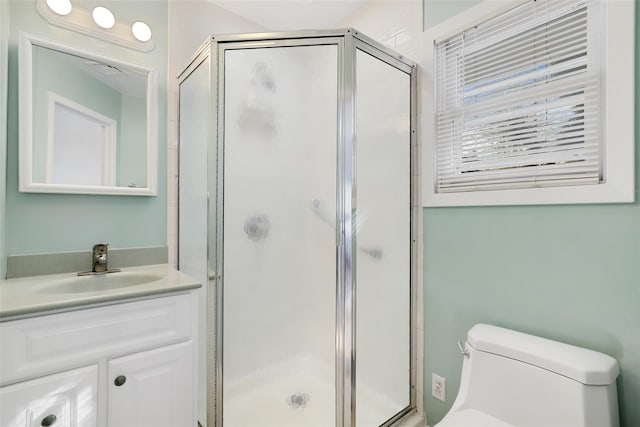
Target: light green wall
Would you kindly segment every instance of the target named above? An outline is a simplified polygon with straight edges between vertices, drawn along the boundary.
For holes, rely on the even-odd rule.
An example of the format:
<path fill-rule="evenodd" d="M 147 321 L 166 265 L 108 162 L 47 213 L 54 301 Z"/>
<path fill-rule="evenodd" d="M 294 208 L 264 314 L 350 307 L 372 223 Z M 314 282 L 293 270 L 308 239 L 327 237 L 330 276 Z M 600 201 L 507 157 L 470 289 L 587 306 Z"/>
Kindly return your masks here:
<path fill-rule="evenodd" d="M 121 111 L 122 113 L 119 124 L 119 136 L 117 154 L 117 180 L 116 184 L 119 186 L 127 186 L 134 183 L 138 186 L 145 186 L 147 181 L 146 168 L 147 159 L 146 156 L 146 128 L 140 124 L 145 124 L 146 118 L 146 99 L 138 97 L 122 94 L 121 101 Z"/>
<path fill-rule="evenodd" d="M 426 30 L 467 9 L 481 2 L 483 0 L 424 0 L 424 6 L 423 10 L 424 16 L 424 29 Z"/>
<path fill-rule="evenodd" d="M 616 358 L 621 365 L 621 375 L 618 379 L 621 425 L 628 427 L 640 426 L 640 276 L 640 203 L 631 204 L 547 206 L 434 208 L 424 209 L 424 231 L 425 409 L 429 424 L 433 425 L 448 411 L 458 391 L 462 361 L 455 343 L 465 339 L 467 330 L 476 323 L 487 322 L 605 352 Z M 431 372 L 447 377 L 447 402 L 443 403 L 430 396 Z M 640 32 L 636 24 L 636 118 L 638 114 L 640 71 Z M 640 119 L 635 121 L 636 149 L 639 156 Z M 636 1 L 636 22 L 640 22 L 640 6 Z M 640 175 L 640 163 L 636 158 L 636 176 Z M 635 84 L 629 81 L 630 91 Z M 425 9 L 429 13 L 429 0 Z M 636 177 L 636 189 L 640 186 Z"/>
<path fill-rule="evenodd" d="M 167 27 L 167 1 L 120 1 L 107 0 L 100 2 L 112 10 L 117 18 L 131 22 L 142 19 L 150 25 L 156 45 L 154 51 L 143 53 L 102 41 L 98 39 L 49 25 L 35 10 L 35 1 L 10 1 L 9 80 L 7 162 L 7 194 L 6 207 L 7 223 L 6 242 L 8 255 L 86 250 L 97 242 L 108 242 L 115 248 L 137 247 L 166 245 L 166 109 Z M 18 193 L 18 42 L 20 30 L 71 46 L 99 53 L 143 66 L 155 68 L 158 72 L 159 125 L 158 132 L 158 197 L 63 195 Z M 96 3 L 76 0 L 73 5 L 90 7 Z"/>

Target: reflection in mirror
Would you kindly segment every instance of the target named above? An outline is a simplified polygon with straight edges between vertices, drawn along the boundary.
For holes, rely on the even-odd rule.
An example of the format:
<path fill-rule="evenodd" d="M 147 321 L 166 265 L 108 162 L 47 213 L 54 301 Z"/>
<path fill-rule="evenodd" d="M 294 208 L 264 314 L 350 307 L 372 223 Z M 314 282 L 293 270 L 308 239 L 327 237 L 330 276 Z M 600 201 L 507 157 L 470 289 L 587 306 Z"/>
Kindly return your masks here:
<path fill-rule="evenodd" d="M 67 47 L 23 34 L 20 52 L 20 87 L 21 101 L 20 120 L 20 167 L 21 191 L 94 194 L 156 195 L 156 131 L 157 127 L 155 73 L 151 70 Z"/>
<path fill-rule="evenodd" d="M 116 169 L 115 155 L 116 151 L 117 121 L 54 93 L 49 91 L 48 116 L 48 136 L 45 156 L 46 160 L 46 183 L 59 184 L 103 185 L 116 185 L 115 173 Z M 43 169 L 34 164 L 34 174 Z M 34 154 L 34 161 L 39 157 Z M 37 144 L 33 150 L 39 149 Z"/>

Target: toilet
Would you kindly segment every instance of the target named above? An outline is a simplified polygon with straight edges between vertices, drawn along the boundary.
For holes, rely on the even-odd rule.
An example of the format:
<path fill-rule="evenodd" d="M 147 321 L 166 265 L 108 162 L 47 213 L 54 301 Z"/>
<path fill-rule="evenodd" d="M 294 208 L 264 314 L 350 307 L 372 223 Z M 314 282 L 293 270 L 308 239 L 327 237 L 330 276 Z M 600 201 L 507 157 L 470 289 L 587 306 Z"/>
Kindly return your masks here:
<path fill-rule="evenodd" d="M 460 388 L 452 408 L 435 427 L 587 427 L 606 427 L 619 425 L 616 379 L 619 373 L 618 363 L 614 358 L 598 352 L 487 324 L 477 324 L 469 330 L 464 349 Z"/>

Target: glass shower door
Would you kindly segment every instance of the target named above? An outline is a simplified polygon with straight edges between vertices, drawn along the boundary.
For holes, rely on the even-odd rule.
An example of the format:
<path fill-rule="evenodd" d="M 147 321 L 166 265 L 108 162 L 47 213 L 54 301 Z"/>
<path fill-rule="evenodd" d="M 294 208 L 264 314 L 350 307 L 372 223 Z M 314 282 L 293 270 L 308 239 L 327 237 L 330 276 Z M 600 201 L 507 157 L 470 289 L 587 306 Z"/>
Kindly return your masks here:
<path fill-rule="evenodd" d="M 284 42 L 273 42 L 276 46 L 230 44 L 221 48 L 223 84 L 219 91 L 224 98 L 222 117 L 223 217 L 222 303 L 223 311 L 223 422 L 225 427 L 328 427 L 335 423 L 336 230 L 336 179 L 338 64 L 338 44 L 289 45 Z"/>
<path fill-rule="evenodd" d="M 381 425 L 411 404 L 410 386 L 411 360 L 411 154 L 410 75 L 405 72 L 358 48 L 356 52 L 356 133 L 357 137 L 356 160 L 356 198 L 357 210 L 355 225 L 357 239 L 356 266 L 356 427 L 368 427 Z"/>

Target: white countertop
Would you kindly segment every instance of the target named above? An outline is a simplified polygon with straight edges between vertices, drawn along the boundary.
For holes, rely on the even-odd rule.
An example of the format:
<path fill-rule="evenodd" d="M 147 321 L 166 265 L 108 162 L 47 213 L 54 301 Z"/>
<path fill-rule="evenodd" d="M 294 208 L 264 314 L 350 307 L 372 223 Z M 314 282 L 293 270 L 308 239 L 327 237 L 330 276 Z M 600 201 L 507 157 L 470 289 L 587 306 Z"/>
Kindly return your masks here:
<path fill-rule="evenodd" d="M 37 276 L 5 280 L 0 281 L 0 321 L 12 320 L 13 318 L 44 314 L 43 312 L 76 309 L 89 305 L 109 303 L 116 301 L 156 295 L 166 293 L 182 291 L 202 287 L 201 283 L 166 264 L 135 267 L 122 269 L 123 273 L 150 274 L 160 276 L 158 280 L 133 286 L 107 288 L 74 293 L 52 292 L 46 292 L 47 284 L 54 284 L 64 280 L 72 279 L 77 277 L 77 273 L 72 273 Z M 108 273 L 115 278 L 121 273 Z"/>

